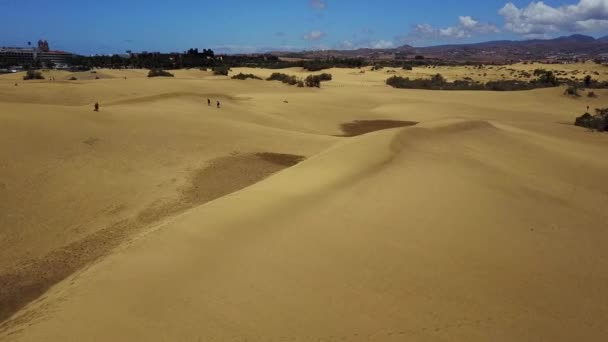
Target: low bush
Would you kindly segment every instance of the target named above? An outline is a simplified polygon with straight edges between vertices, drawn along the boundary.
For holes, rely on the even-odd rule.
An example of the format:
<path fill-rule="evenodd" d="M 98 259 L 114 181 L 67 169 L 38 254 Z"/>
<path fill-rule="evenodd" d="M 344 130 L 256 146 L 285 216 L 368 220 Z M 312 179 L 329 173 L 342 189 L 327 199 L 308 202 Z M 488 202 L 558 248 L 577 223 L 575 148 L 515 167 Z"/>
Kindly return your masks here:
<path fill-rule="evenodd" d="M 331 74 L 323 73 L 324 74 L 316 75 L 310 75 L 306 78 L 304 82 L 307 87 L 315 87 L 319 88 L 322 81 L 328 81 L 332 80 L 332 76 Z"/>
<path fill-rule="evenodd" d="M 44 79 L 41 72 L 39 71 L 29 70 L 25 73 L 27 74 L 23 76 L 23 80 L 39 80 Z"/>
<path fill-rule="evenodd" d="M 227 66 L 216 66 L 218 67 L 213 67 L 212 70 L 214 74 L 215 75 L 228 76 L 229 73 L 231 69 Z"/>
<path fill-rule="evenodd" d="M 544 71 L 544 72 L 540 74 L 538 78 L 537 83 L 543 84 L 547 86 L 557 86 L 559 85 L 559 81 L 555 75 L 552 71 Z M 535 70 L 534 74 L 537 75 L 537 71 Z"/>
<path fill-rule="evenodd" d="M 307 87 L 320 87 L 320 80 L 311 75 L 307 77 L 304 82 Z"/>
<path fill-rule="evenodd" d="M 604 108 L 600 109 L 598 108 L 595 115 L 591 115 L 590 113 L 585 113 L 581 116 L 575 119 L 575 125 L 578 126 L 600 131 L 601 132 L 608 131 L 608 108 Z"/>
<path fill-rule="evenodd" d="M 148 74 L 148 77 L 174 77 L 174 75 L 164 70 L 160 69 L 151 69 Z"/>
<path fill-rule="evenodd" d="M 261 80 L 261 78 L 253 74 L 246 74 L 240 73 L 231 77 L 233 79 L 243 80 L 248 79 L 254 79 Z"/>
<path fill-rule="evenodd" d="M 291 85 L 296 85 L 298 82 L 295 76 L 293 76 L 281 73 L 273 73 L 265 80 L 270 81 L 280 81 L 286 84 Z"/>
<path fill-rule="evenodd" d="M 585 76 L 584 80 L 583 80 L 585 87 L 590 87 L 593 82 L 593 80 L 591 76 L 590 75 L 586 75 L 588 76 Z"/>
<path fill-rule="evenodd" d="M 69 80 L 70 80 L 74 81 L 78 79 L 74 76 L 72 76 L 72 78 L 71 76 Z"/>
<path fill-rule="evenodd" d="M 319 75 L 317 75 L 321 82 L 322 81 L 331 81 L 332 79 L 332 75 L 327 73 L 323 73 Z"/>
<path fill-rule="evenodd" d="M 571 85 L 567 87 L 564 93 L 566 95 L 575 97 L 579 97 L 578 88 L 576 85 Z"/>
<path fill-rule="evenodd" d="M 590 98 L 597 98 L 597 94 L 596 96 L 595 92 L 591 91 L 589 92 L 588 92 L 587 96 Z"/>
<path fill-rule="evenodd" d="M 490 81 L 484 84 L 475 82 L 471 79 L 459 80 L 452 82 L 448 82 L 441 74 L 437 74 L 430 79 L 412 79 L 394 76 L 386 80 L 386 84 L 396 88 L 415 89 L 440 90 L 478 90 L 505 91 L 528 90 L 532 89 L 550 87 L 554 86 L 553 83 L 544 83 L 540 80 L 536 80 L 529 82 L 517 80 L 508 80 Z"/>

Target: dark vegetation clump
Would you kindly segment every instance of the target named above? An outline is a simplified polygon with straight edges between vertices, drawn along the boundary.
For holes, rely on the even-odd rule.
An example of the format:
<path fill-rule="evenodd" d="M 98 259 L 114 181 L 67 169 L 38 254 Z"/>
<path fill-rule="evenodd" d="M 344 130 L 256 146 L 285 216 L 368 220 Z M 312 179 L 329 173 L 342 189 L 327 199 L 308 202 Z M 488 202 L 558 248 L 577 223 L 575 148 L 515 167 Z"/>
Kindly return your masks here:
<path fill-rule="evenodd" d="M 261 78 L 253 74 L 247 74 L 239 73 L 239 74 L 232 76 L 232 79 L 244 80 L 249 79 L 254 79 L 261 80 Z"/>
<path fill-rule="evenodd" d="M 596 96 L 595 92 L 591 91 L 589 92 L 588 92 L 587 96 L 590 98 L 597 98 L 597 94 Z"/>
<path fill-rule="evenodd" d="M 70 80 L 74 81 L 78 79 L 74 76 L 72 76 L 72 78 L 71 76 L 69 80 Z"/>
<path fill-rule="evenodd" d="M 462 65 L 462 62 L 450 61 L 424 57 L 420 55 L 413 58 L 404 52 L 397 53 L 394 60 L 381 60 L 358 58 L 329 57 L 312 59 L 301 59 L 298 53 L 290 54 L 281 57 L 270 54 L 242 55 L 234 55 L 216 54 L 212 49 L 203 49 L 193 48 L 182 52 L 167 53 L 151 52 L 144 51 L 139 53 L 127 51 L 127 55 L 73 56 L 67 59 L 66 63 L 72 66 L 71 71 L 84 71 L 96 68 L 126 69 L 135 68 L 171 70 L 196 68 L 205 69 L 245 67 L 276 69 L 281 69 L 295 67 L 300 67 L 308 71 L 318 71 L 333 68 L 360 68 L 368 66 L 378 66 L 396 68 L 425 67 L 434 68 L 438 65 Z M 476 65 L 471 62 L 465 62 L 465 64 Z M 0 58 L 0 67 L 4 64 Z M 286 58 L 293 58 L 291 61 Z M 38 68 L 43 65 L 33 67 Z"/>
<path fill-rule="evenodd" d="M 280 81 L 286 84 L 291 85 L 295 85 L 299 82 L 298 81 L 295 76 L 293 76 L 281 73 L 273 73 L 265 80 L 270 81 Z"/>
<path fill-rule="evenodd" d="M 260 153 L 256 153 L 255 155 L 260 158 L 266 161 L 283 166 L 289 167 L 298 164 L 306 159 L 304 156 L 289 154 L 274 153 L 268 152 L 262 152 Z"/>
<path fill-rule="evenodd" d="M 559 81 L 555 75 L 552 71 L 547 71 L 543 69 L 537 69 L 534 71 L 534 75 L 539 77 L 536 81 L 536 83 L 543 85 L 546 87 L 557 86 L 560 84 Z"/>
<path fill-rule="evenodd" d="M 589 113 L 585 113 L 581 116 L 576 118 L 575 123 L 576 126 L 584 127 L 589 129 L 596 130 L 602 132 L 608 131 L 608 108 L 597 108 L 595 116 Z"/>
<path fill-rule="evenodd" d="M 419 123 L 412 121 L 388 120 L 354 120 L 356 121 L 341 124 L 341 128 L 343 132 L 342 137 L 352 137 L 361 135 L 376 131 L 393 128 L 413 126 Z"/>
<path fill-rule="evenodd" d="M 148 74 L 148 77 L 174 77 L 174 75 L 164 70 L 160 69 L 151 69 Z"/>
<path fill-rule="evenodd" d="M 215 66 L 217 67 L 213 67 L 212 70 L 214 74 L 215 75 L 228 76 L 229 73 L 231 69 L 227 66 Z"/>
<path fill-rule="evenodd" d="M 588 76 L 585 76 L 584 80 L 583 80 L 585 88 L 586 87 L 590 87 L 593 81 L 592 77 L 590 75 L 586 75 Z"/>
<path fill-rule="evenodd" d="M 291 85 L 296 85 L 299 87 L 320 87 L 321 82 L 326 81 L 332 80 L 332 74 L 325 73 L 318 75 L 310 75 L 303 80 L 299 80 L 294 76 L 289 75 L 280 73 L 274 73 L 266 79 L 269 81 L 280 81 L 286 84 Z"/>
<path fill-rule="evenodd" d="M 599 81 L 595 80 L 589 75 L 587 75 L 583 80 L 581 84 L 581 82 L 571 81 L 568 83 L 575 84 L 580 88 L 602 89 L 608 89 L 608 82 L 604 81 Z"/>
<path fill-rule="evenodd" d="M 578 91 L 579 90 L 577 85 L 575 84 L 574 84 L 567 87 L 564 93 L 566 95 L 574 97 L 580 97 L 580 95 Z"/>
<path fill-rule="evenodd" d="M 332 76 L 331 74 L 323 73 L 324 74 L 316 75 L 310 75 L 306 78 L 304 82 L 307 87 L 315 87 L 319 88 L 322 81 L 328 81 L 332 80 Z"/>
<path fill-rule="evenodd" d="M 23 76 L 23 80 L 40 80 L 44 79 L 41 72 L 40 71 L 30 70 L 29 70 L 25 73 L 27 74 Z"/>
<path fill-rule="evenodd" d="M 483 90 L 498 91 L 509 91 L 528 90 L 540 88 L 552 87 L 554 85 L 549 85 L 532 81 L 533 82 L 529 82 L 517 80 L 502 80 L 498 81 L 490 81 L 483 85 L 485 89 Z"/>
<path fill-rule="evenodd" d="M 315 60 L 294 62 L 291 66 L 297 66 L 302 68 L 308 71 L 318 71 L 333 68 L 360 68 L 368 65 L 368 62 L 361 58 L 331 58 L 324 60 Z"/>
<path fill-rule="evenodd" d="M 449 86 L 454 84 L 446 81 L 444 77 L 440 74 L 436 74 L 430 79 L 416 79 L 410 80 L 409 78 L 405 78 L 398 76 L 393 76 L 387 79 L 386 83 L 391 86 L 396 88 L 415 89 L 429 89 L 436 90 L 447 89 Z M 468 83 L 464 81 L 460 81 L 460 82 Z"/>
<path fill-rule="evenodd" d="M 551 71 L 546 73 L 541 73 L 539 78 L 530 82 L 517 80 L 508 80 L 490 81 L 485 84 L 476 82 L 469 78 L 464 80 L 457 80 L 453 82 L 448 82 L 441 74 L 437 74 L 430 79 L 412 79 L 395 76 L 387 79 L 386 83 L 391 86 L 396 88 L 413 89 L 442 90 L 478 90 L 501 91 L 506 91 L 527 90 L 539 88 L 552 87 L 559 85 L 559 83 Z"/>

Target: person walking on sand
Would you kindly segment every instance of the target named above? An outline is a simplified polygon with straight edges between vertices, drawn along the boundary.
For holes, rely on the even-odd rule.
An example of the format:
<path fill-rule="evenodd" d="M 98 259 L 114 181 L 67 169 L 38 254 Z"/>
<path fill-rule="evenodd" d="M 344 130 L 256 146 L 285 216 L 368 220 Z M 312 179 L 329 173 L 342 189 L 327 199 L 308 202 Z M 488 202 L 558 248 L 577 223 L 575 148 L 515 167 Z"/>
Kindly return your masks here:
<path fill-rule="evenodd" d="M 217 107 L 219 110 L 220 106 L 220 102 L 218 99 L 217 103 Z"/>
<path fill-rule="evenodd" d="M 97 112 L 99 111 L 99 104 L 97 101 L 94 105 L 94 111 Z"/>

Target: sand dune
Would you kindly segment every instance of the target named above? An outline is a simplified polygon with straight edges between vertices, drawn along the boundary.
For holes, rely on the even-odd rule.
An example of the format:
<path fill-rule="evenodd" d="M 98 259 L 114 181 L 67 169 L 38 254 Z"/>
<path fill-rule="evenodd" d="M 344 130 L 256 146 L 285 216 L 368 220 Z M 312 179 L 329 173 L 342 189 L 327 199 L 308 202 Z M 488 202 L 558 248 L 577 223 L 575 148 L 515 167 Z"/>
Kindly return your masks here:
<path fill-rule="evenodd" d="M 385 87 L 378 72 L 357 73 L 347 69 L 331 69 L 334 79 L 321 89 L 300 89 L 275 82 L 230 80 L 195 70 L 179 72 L 174 79 L 116 78 L 118 71 L 101 71 L 114 78 L 68 83 L 32 82 L 14 86 L 11 78 L 0 77 L 0 246 L 0 281 L 18 286 L 2 287 L 0 298 L 13 298 L 12 316 L 0 325 L 0 341 L 182 340 L 187 341 L 448 341 L 599 341 L 608 338 L 608 265 L 607 162 L 608 135 L 589 132 L 568 124 L 588 106 L 601 106 L 608 93 L 600 90 L 598 99 L 564 97 L 562 88 L 506 93 L 397 90 Z M 36 277 L 43 270 L 29 267 L 65 251 L 87 257 L 52 279 Z M 41 297 L 24 306 L 34 296 L 14 300 L 30 278 Z M 113 242 L 101 247 L 93 238 L 103 233 L 116 226 Z M 222 109 L 206 106 L 206 97 L 222 100 Z M 102 112 L 93 113 L 89 104 L 101 100 Z M 91 240 L 94 250 L 72 247 Z M 242 69 L 263 76 L 272 70 Z"/>

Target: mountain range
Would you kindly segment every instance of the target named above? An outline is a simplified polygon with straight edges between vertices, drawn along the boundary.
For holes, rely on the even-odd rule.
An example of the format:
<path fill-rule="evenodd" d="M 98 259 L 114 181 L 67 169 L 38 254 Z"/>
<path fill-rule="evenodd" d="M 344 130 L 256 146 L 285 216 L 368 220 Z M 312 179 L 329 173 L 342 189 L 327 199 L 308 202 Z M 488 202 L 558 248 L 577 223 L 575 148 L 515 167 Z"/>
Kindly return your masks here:
<path fill-rule="evenodd" d="M 504 62 L 522 60 L 568 60 L 603 57 L 608 57 L 608 36 L 599 38 L 578 34 L 551 39 L 538 39 L 518 41 L 506 40 L 492 41 L 470 44 L 457 44 L 422 47 L 415 47 L 408 45 L 387 49 L 378 49 L 364 48 L 353 50 L 335 50 L 288 52 L 273 52 L 272 54 L 283 57 L 302 58 L 321 58 L 325 57 L 348 58 L 401 59 L 408 59 L 423 56 L 428 59 L 436 59 L 462 61 Z"/>

